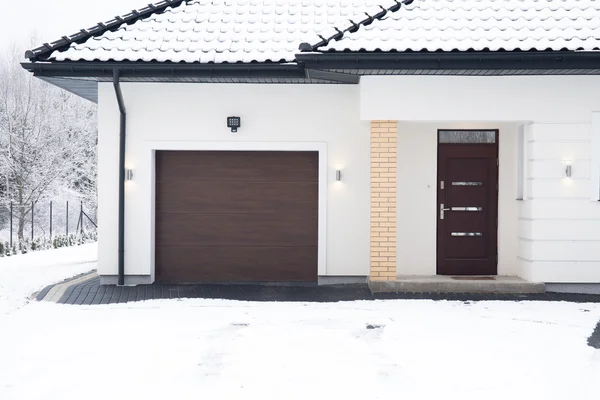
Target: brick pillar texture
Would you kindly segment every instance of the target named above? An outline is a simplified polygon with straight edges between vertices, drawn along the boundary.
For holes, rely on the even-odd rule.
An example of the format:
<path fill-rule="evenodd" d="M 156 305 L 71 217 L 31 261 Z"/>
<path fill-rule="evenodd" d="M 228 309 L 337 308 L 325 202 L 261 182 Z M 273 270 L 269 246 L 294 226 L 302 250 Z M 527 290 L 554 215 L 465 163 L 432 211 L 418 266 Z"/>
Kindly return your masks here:
<path fill-rule="evenodd" d="M 371 176 L 370 237 L 370 277 L 371 281 L 396 280 L 396 202 L 397 184 L 396 180 L 397 172 L 397 121 L 371 121 L 371 157 L 370 162 Z"/>

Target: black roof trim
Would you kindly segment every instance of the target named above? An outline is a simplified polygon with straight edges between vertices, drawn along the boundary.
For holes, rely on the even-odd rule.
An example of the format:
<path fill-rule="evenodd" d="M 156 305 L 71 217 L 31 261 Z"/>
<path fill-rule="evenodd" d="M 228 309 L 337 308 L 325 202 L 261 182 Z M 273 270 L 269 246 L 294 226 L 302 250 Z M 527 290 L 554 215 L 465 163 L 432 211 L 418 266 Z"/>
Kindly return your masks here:
<path fill-rule="evenodd" d="M 361 26 L 368 26 L 376 20 L 380 20 L 386 16 L 390 12 L 394 13 L 400 10 L 402 5 L 410 5 L 415 0 L 394 0 L 396 4 L 386 9 L 386 8 L 380 5 L 381 11 L 372 16 L 365 12 L 366 18 L 360 22 L 356 22 L 349 20 L 350 25 L 342 30 L 336 27 L 333 28 L 338 32 L 328 38 L 318 35 L 321 39 L 321 41 L 313 45 L 309 43 L 301 43 L 298 49 L 302 52 L 314 52 L 319 51 L 319 48 L 326 46 L 333 40 L 338 41 L 342 39 L 346 33 L 353 33 L 359 30 Z"/>
<path fill-rule="evenodd" d="M 427 53 L 435 54 L 458 53 L 539 53 L 574 52 L 599 51 L 600 47 L 586 50 L 582 48 L 576 49 L 571 49 L 564 47 L 560 49 L 547 48 L 545 49 L 523 49 L 519 48 L 511 49 L 500 48 L 492 50 L 486 47 L 486 48 L 475 50 L 474 48 L 470 48 L 463 50 L 456 49 L 448 50 L 438 49 L 434 50 L 424 48 L 419 50 L 415 49 L 397 50 L 398 49 L 384 50 L 380 48 L 376 48 L 372 50 L 368 50 L 364 48 L 352 50 L 348 49 L 340 50 L 330 49 L 320 52 L 321 54 L 330 53 L 349 53 L 353 54 L 362 53 L 384 54 Z"/>
<path fill-rule="evenodd" d="M 99 36 L 108 31 L 113 31 L 125 24 L 130 24 L 134 23 L 140 19 L 146 18 L 154 14 L 159 14 L 165 11 L 169 7 L 177 7 L 188 0 L 163 0 L 157 3 L 149 4 L 144 8 L 137 10 L 133 10 L 128 14 L 121 16 L 117 16 L 111 20 L 103 23 L 101 22 L 88 29 L 83 29 L 69 36 L 64 36 L 60 39 L 51 43 L 46 43 L 39 47 L 25 52 L 25 57 L 32 62 L 46 60 L 55 51 L 62 51 L 67 49 L 74 43 L 82 43 L 95 36 Z"/>
<path fill-rule="evenodd" d="M 131 77 L 141 78 L 164 77 L 282 77 L 292 77 L 305 78 L 304 66 L 296 64 L 257 63 L 207 64 L 164 63 L 156 62 L 91 62 L 79 61 L 73 62 L 22 63 L 23 68 L 31 72 L 36 76 L 82 78 L 101 78 L 112 77 L 114 70 L 120 70 L 120 77 L 124 79 Z"/>
<path fill-rule="evenodd" d="M 306 71 L 325 70 L 429 70 L 434 71 L 475 70 L 581 70 L 600 69 L 600 52 L 545 51 L 541 52 L 491 52 L 377 53 L 351 52 L 301 53 L 296 55 L 298 63 L 241 63 L 219 64 L 144 62 L 95 62 L 79 61 L 22 63 L 22 67 L 40 77 L 101 78 L 112 78 L 113 70 L 118 69 L 122 78 L 197 77 L 263 77 L 268 78 L 305 77 Z"/>
<path fill-rule="evenodd" d="M 412 69 L 435 70 L 461 70 L 522 69 L 536 70 L 553 69 L 595 69 L 600 68 L 600 52 L 545 51 L 541 52 L 474 52 L 392 53 L 338 52 L 331 52 L 304 54 L 300 53 L 296 55 L 298 62 L 303 63 L 305 68 L 316 69 L 347 69 L 404 70 Z"/>

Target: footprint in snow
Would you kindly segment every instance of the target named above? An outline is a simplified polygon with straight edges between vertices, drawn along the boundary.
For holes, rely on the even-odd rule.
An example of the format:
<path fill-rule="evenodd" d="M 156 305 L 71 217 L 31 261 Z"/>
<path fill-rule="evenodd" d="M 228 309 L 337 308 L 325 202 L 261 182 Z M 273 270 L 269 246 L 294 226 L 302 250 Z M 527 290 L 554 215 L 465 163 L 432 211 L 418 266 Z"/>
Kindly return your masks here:
<path fill-rule="evenodd" d="M 208 343 L 206 350 L 200 356 L 200 362 L 197 364 L 203 377 L 215 377 L 220 375 L 223 368 L 227 363 L 227 358 L 230 354 L 230 346 L 243 330 L 251 324 L 248 323 L 233 323 L 216 330 L 210 335 L 206 336 L 204 341 Z"/>

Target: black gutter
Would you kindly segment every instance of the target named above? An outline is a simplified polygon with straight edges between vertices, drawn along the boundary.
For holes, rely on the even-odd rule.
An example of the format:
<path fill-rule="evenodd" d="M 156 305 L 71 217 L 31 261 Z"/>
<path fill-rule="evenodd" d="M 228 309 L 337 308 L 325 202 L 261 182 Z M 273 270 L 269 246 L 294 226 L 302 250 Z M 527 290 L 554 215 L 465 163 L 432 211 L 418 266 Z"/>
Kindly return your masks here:
<path fill-rule="evenodd" d="M 380 52 L 345 52 L 301 53 L 296 55 L 298 61 L 304 64 L 306 69 L 343 69 L 409 70 L 496 70 L 500 69 L 515 70 L 528 69 L 526 70 L 567 69 L 581 70 L 586 69 L 600 69 L 600 52 L 547 51 L 529 52 L 516 52 Z"/>
<path fill-rule="evenodd" d="M 126 110 L 120 85 L 120 71 L 116 68 L 113 73 L 113 83 L 120 113 L 120 131 L 119 176 L 119 200 L 118 223 L 118 285 L 123 287 L 125 276 L 124 254 L 125 234 L 125 165 L 126 143 Z"/>
<path fill-rule="evenodd" d="M 22 67 L 39 77 L 49 77 L 88 78 L 99 81 L 112 81 L 115 68 L 119 70 L 121 80 L 129 78 L 182 78 L 186 77 L 197 78 L 305 78 L 308 70 L 344 69 L 349 70 L 482 70 L 548 70 L 552 69 L 573 70 L 600 69 L 600 51 L 593 52 L 559 51 L 520 51 L 502 52 L 481 51 L 475 52 L 348 52 L 302 53 L 296 55 L 297 63 L 230 63 L 220 64 L 140 62 L 50 62 L 22 63 Z M 316 71 L 309 71 L 314 75 Z"/>
<path fill-rule="evenodd" d="M 75 78 L 104 78 L 108 80 L 112 80 L 114 70 L 119 69 L 121 79 L 132 77 L 140 78 L 149 77 L 195 77 L 199 78 L 230 77 L 266 78 L 270 77 L 289 78 L 303 78 L 305 74 L 303 66 L 293 63 L 280 64 L 276 63 L 236 63 L 224 64 L 176 63 L 144 62 L 55 62 L 22 63 L 23 68 L 31 72 L 36 76 L 66 77 Z"/>

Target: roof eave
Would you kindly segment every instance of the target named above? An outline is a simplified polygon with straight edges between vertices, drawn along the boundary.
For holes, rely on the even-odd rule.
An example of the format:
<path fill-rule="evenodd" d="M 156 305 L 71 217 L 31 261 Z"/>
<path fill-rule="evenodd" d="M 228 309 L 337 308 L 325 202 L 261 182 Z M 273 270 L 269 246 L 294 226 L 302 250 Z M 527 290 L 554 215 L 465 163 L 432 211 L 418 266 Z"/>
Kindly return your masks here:
<path fill-rule="evenodd" d="M 364 69 L 387 70 L 411 70 L 415 69 L 430 70 L 494 70 L 498 69 L 511 70 L 524 70 L 566 69 L 573 70 L 596 69 L 600 68 L 600 51 L 547 51 L 525 52 L 507 52 L 361 52 L 346 52 L 300 53 L 296 55 L 297 61 L 312 69 Z"/>
<path fill-rule="evenodd" d="M 126 78 L 130 77 L 141 78 L 166 77 L 289 77 L 300 78 L 305 77 L 304 66 L 293 63 L 252 63 L 244 64 L 240 63 L 220 64 L 141 62 L 92 62 L 82 61 L 72 62 L 68 61 L 62 62 L 52 61 L 54 62 L 22 62 L 23 68 L 31 72 L 36 76 L 80 78 L 112 78 L 113 70 L 119 70 L 121 77 Z"/>

